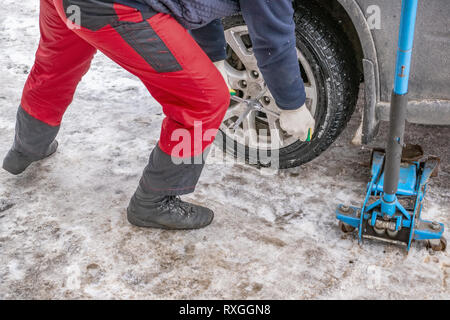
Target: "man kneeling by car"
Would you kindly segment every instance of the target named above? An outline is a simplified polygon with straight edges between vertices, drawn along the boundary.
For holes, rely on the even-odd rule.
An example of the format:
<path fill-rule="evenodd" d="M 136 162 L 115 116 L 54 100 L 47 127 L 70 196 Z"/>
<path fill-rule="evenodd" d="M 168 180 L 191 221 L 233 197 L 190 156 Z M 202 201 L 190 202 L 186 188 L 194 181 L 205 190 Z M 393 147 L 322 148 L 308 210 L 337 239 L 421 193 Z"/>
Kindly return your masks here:
<path fill-rule="evenodd" d="M 202 171 L 207 150 L 212 141 L 195 141 L 194 122 L 201 121 L 202 132 L 217 132 L 230 102 L 227 86 L 212 61 L 224 75 L 225 42 L 219 18 L 237 13 L 241 9 L 248 25 L 259 67 L 281 111 L 280 121 L 283 129 L 305 141 L 309 129 L 314 130 L 314 119 L 305 105 L 305 92 L 296 53 L 292 2 L 288 0 L 267 1 L 199 0 L 40 0 L 40 22 L 41 38 L 34 65 L 26 82 L 17 116 L 14 144 L 3 161 L 3 168 L 14 174 L 20 174 L 33 162 L 43 159 L 56 152 L 58 145 L 55 139 L 64 113 L 71 102 L 78 83 L 89 68 L 94 54 L 99 50 L 141 80 L 155 99 L 161 104 L 166 117 L 163 121 L 159 143 L 154 149 L 127 210 L 129 222 L 137 226 L 171 229 L 195 229 L 210 225 L 214 213 L 208 208 L 182 201 L 178 196 L 193 192 Z M 177 153 L 173 133 L 181 129 L 190 133 L 192 149 Z M 80 11 L 79 25 L 74 25 L 67 15 L 76 6 Z M 172 161 L 174 157 L 193 161 Z M 187 30 L 191 30 L 197 42 Z M 201 157 L 201 162 L 193 160 Z"/>

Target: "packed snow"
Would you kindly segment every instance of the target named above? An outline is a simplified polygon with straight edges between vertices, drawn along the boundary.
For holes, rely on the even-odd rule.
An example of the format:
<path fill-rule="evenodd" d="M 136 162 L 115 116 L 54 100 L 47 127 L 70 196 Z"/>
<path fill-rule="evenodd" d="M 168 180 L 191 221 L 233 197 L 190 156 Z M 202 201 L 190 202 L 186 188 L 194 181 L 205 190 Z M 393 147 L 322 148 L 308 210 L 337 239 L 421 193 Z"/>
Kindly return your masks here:
<path fill-rule="evenodd" d="M 387 126 L 383 124 L 378 137 L 370 146 L 362 147 L 350 143 L 359 125 L 361 102 L 348 127 L 330 149 L 313 161 L 301 167 L 277 172 L 258 170 L 228 158 L 227 165 L 212 162 L 206 166 L 196 192 L 183 198 L 209 206 L 215 211 L 215 219 L 209 227 L 194 231 L 167 231 L 134 227 L 126 221 L 126 208 L 151 151 L 157 141 L 163 115 L 160 107 L 138 80 L 98 53 L 89 72 L 84 78 L 66 115 L 59 136 L 60 148 L 56 154 L 43 162 L 34 164 L 21 176 L 13 176 L 0 169 L 0 299 L 308 299 L 450 299 L 450 257 L 448 252 L 433 252 L 420 243 L 415 243 L 408 255 L 403 247 L 368 241 L 358 246 L 355 234 L 342 234 L 335 218 L 335 206 L 340 203 L 361 204 L 369 174 L 370 147 L 384 145 Z M 13 140 L 15 117 L 23 86 L 32 65 L 39 38 L 38 19 L 38 1 L 20 1 L 4 0 L 0 9 L 0 156 L 6 154 Z M 424 206 L 424 217 L 442 222 L 450 229 L 450 127 L 407 125 L 407 142 L 421 144 L 427 154 L 436 154 L 442 158 L 440 175 L 432 180 Z"/>

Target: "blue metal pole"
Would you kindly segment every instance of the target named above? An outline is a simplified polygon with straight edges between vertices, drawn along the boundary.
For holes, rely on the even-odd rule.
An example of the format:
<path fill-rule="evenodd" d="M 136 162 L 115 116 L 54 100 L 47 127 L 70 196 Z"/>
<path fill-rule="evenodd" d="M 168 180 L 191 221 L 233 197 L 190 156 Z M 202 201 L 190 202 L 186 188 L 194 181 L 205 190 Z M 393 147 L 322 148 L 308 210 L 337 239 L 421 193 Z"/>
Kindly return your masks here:
<path fill-rule="evenodd" d="M 397 199 L 396 194 L 398 187 L 399 178 L 405 126 L 406 114 L 408 100 L 407 96 L 414 36 L 416 16 L 417 12 L 418 0 L 403 0 L 402 3 L 397 55 L 396 70 L 394 82 L 394 87 L 391 100 L 390 117 L 390 125 L 386 153 L 386 160 L 384 172 L 384 182 L 383 189 L 382 206 L 381 210 L 383 215 L 391 216 L 396 213 Z"/>
<path fill-rule="evenodd" d="M 399 34 L 396 69 L 394 89 L 394 94 L 403 95 L 408 92 L 408 86 L 412 53 L 414 39 L 415 25 L 417 12 L 418 0 L 402 0 L 402 9 Z"/>

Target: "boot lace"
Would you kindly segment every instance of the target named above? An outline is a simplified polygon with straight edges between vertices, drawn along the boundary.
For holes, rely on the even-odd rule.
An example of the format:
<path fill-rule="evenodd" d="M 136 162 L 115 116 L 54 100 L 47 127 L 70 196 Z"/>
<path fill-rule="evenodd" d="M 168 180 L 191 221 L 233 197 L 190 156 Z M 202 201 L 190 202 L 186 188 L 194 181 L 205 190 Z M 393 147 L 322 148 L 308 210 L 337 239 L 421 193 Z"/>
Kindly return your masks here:
<path fill-rule="evenodd" d="M 161 206 L 167 208 L 168 208 L 171 213 L 175 213 L 181 216 L 187 217 L 189 218 L 193 212 L 194 211 L 192 206 L 182 201 L 179 196 L 167 196 L 167 197 L 163 199 Z"/>

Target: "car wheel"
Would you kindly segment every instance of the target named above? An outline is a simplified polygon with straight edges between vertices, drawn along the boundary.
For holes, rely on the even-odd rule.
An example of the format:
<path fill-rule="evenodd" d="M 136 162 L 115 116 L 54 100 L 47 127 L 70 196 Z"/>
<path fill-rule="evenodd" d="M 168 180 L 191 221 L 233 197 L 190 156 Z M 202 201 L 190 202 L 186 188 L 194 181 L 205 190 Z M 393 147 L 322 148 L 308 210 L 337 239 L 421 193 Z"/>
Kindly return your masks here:
<path fill-rule="evenodd" d="M 234 16 L 224 19 L 225 36 L 228 44 L 226 66 L 229 86 L 236 91 L 239 97 L 247 99 L 258 99 L 264 109 L 251 111 L 243 120 L 239 127 L 234 127 L 234 123 L 245 111 L 246 105 L 242 103 L 232 102 L 220 127 L 219 142 L 227 153 L 244 160 L 251 165 L 266 167 L 288 168 L 298 166 L 315 158 L 332 144 L 345 127 L 356 105 L 359 81 L 356 65 L 352 64 L 348 50 L 351 46 L 338 24 L 319 7 L 301 5 L 296 6 L 295 15 L 297 46 L 298 56 L 307 96 L 306 104 L 316 120 L 315 132 L 310 142 L 305 143 L 288 134 L 280 128 L 279 119 L 276 115 L 279 110 L 258 69 L 247 27 L 241 16 Z M 274 160 L 273 153 L 278 156 L 275 164 Z M 268 109 L 275 112 L 263 112 Z"/>

